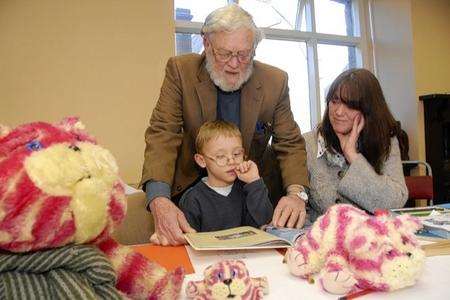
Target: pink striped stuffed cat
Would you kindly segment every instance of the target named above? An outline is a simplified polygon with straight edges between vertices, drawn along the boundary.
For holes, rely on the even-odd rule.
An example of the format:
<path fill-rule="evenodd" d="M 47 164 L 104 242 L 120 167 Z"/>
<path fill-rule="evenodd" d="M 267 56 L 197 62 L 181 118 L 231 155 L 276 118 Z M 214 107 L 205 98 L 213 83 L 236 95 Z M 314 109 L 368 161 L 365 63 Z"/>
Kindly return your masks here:
<path fill-rule="evenodd" d="M 53 125 L 41 122 L 26 124 L 11 130 L 5 127 L 0 127 L 0 249 L 15 252 L 25 252 L 58 247 L 69 244 L 95 244 L 109 257 L 117 274 L 117 288 L 131 298 L 138 299 L 175 299 L 179 294 L 184 276 L 183 268 L 169 273 L 163 268 L 130 249 L 120 245 L 109 237 L 115 227 L 124 218 L 126 210 L 126 200 L 115 160 L 109 151 L 97 145 L 94 139 L 85 132 L 82 124 L 75 118 L 67 118 L 59 124 Z"/>
<path fill-rule="evenodd" d="M 206 268 L 204 272 L 204 280 L 198 281 L 189 281 L 186 289 L 186 293 L 189 299 L 202 300 L 218 300 L 225 299 L 248 300 L 258 300 L 263 299 L 264 294 L 268 294 L 268 282 L 266 277 L 251 278 L 246 267 L 244 262 L 240 260 L 226 260 L 217 263 Z"/>
<path fill-rule="evenodd" d="M 415 284 L 421 272 L 425 257 L 424 253 L 419 246 L 414 234 L 421 226 L 419 220 L 408 215 L 403 215 L 393 218 L 389 216 L 387 212 L 379 212 L 374 216 L 370 216 L 351 205 L 342 204 L 330 207 L 324 215 L 317 219 L 307 234 L 297 241 L 295 246 L 287 251 L 285 257 L 291 273 L 302 278 L 307 278 L 313 274 L 320 272 L 319 279 L 324 290 L 334 294 L 344 294 L 361 290 L 391 291 Z"/>

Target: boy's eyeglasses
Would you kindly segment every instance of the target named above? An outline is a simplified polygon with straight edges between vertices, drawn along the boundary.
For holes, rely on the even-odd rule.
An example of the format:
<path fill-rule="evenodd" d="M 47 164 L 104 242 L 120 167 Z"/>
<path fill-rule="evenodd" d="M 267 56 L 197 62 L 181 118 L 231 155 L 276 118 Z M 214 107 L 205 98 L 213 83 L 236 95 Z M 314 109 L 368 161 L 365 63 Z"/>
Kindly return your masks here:
<path fill-rule="evenodd" d="M 241 64 L 242 63 L 246 63 L 250 62 L 253 57 L 254 51 L 252 50 L 243 50 L 234 52 L 225 50 L 219 50 L 215 49 L 212 45 L 212 52 L 216 60 L 222 63 L 226 63 L 231 60 L 231 58 L 235 56 Z"/>
<path fill-rule="evenodd" d="M 237 164 L 242 163 L 244 159 L 244 149 L 240 149 L 240 150 L 233 152 L 231 157 L 230 157 L 226 155 L 217 155 L 214 157 L 209 156 L 207 155 L 203 155 L 206 157 L 210 159 L 215 162 L 218 166 L 223 167 L 227 165 L 231 159 Z"/>

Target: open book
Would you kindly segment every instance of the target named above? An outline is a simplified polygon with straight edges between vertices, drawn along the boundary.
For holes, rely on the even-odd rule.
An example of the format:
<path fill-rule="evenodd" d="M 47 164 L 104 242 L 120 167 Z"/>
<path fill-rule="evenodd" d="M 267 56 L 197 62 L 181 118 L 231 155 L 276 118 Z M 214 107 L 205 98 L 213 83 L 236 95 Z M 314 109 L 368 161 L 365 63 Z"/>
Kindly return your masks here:
<path fill-rule="evenodd" d="M 450 210 L 446 210 L 442 211 L 434 211 L 430 213 L 427 217 L 422 217 L 422 223 L 425 229 L 434 234 L 441 237 L 446 239 L 450 239 Z"/>
<path fill-rule="evenodd" d="M 247 249 L 280 248 L 286 248 L 294 245 L 295 240 L 306 232 L 306 229 L 274 228 L 276 227 L 268 226 L 265 231 L 248 226 L 243 226 L 230 229 L 218 231 L 194 233 L 189 233 L 185 235 L 188 242 L 195 250 L 224 250 Z"/>
<path fill-rule="evenodd" d="M 429 233 L 446 239 L 450 239 L 450 209 L 440 206 L 427 206 L 429 207 L 412 208 L 394 209 L 390 211 L 399 214 L 407 213 L 414 216 L 419 218 L 422 223 L 424 228 L 421 233 Z"/>

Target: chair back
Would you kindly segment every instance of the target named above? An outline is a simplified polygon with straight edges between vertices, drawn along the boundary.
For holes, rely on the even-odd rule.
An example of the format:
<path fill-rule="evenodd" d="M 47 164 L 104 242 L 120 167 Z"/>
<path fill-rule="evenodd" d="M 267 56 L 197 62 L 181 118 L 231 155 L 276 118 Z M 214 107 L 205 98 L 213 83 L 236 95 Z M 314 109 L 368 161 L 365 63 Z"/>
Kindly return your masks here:
<path fill-rule="evenodd" d="M 429 205 L 433 205 L 433 199 L 434 195 L 433 186 L 432 170 L 430 165 L 426 161 L 413 160 L 415 161 L 410 160 L 408 161 L 402 161 L 403 166 L 411 166 L 416 167 L 420 165 L 424 165 L 426 169 L 426 175 L 418 176 L 405 176 L 405 182 L 409 192 L 408 200 L 426 199 Z"/>

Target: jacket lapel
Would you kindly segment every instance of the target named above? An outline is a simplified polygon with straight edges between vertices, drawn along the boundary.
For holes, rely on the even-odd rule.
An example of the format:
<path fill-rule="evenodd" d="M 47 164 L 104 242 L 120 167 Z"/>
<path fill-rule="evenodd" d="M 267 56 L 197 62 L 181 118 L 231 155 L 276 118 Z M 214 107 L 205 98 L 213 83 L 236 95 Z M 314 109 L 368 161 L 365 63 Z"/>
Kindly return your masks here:
<path fill-rule="evenodd" d="M 247 83 L 242 87 L 240 105 L 240 115 L 241 131 L 243 138 L 245 151 L 248 152 L 250 148 L 252 139 L 258 118 L 263 96 L 260 82 L 256 76 L 252 75 Z M 202 114 L 203 122 L 216 120 L 217 116 L 217 90 L 210 77 L 210 76 L 205 67 L 205 60 L 204 60 L 197 74 L 199 81 L 195 86 L 196 91 L 199 98 Z"/>
<path fill-rule="evenodd" d="M 217 90 L 215 86 L 210 78 L 209 74 L 206 69 L 204 60 L 197 74 L 199 81 L 195 86 L 196 91 L 199 99 L 203 118 L 203 123 L 207 121 L 212 121 L 216 119 L 217 109 Z M 204 57 L 204 53 L 202 56 Z"/>
<path fill-rule="evenodd" d="M 260 81 L 256 77 L 252 75 L 247 83 L 243 87 L 241 92 L 240 115 L 241 130 L 243 138 L 244 146 L 245 147 L 247 154 L 250 148 L 252 139 L 258 119 L 260 109 L 263 97 Z"/>

